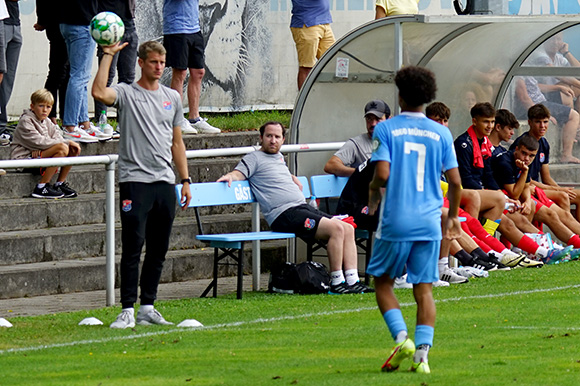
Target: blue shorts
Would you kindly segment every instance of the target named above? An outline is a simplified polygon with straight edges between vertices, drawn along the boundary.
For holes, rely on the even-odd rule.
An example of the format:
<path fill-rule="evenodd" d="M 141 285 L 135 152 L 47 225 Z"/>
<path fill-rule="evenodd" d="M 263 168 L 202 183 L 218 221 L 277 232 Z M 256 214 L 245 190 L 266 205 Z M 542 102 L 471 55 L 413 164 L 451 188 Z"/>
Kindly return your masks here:
<path fill-rule="evenodd" d="M 373 246 L 373 250 L 371 259 L 367 268 L 367 273 L 376 277 L 387 275 L 392 279 L 402 276 L 406 265 L 407 269 L 407 282 L 412 284 L 425 283 L 432 283 L 439 280 L 438 264 L 438 260 L 440 252 L 440 241 L 410 241 L 398 242 L 376 239 Z"/>

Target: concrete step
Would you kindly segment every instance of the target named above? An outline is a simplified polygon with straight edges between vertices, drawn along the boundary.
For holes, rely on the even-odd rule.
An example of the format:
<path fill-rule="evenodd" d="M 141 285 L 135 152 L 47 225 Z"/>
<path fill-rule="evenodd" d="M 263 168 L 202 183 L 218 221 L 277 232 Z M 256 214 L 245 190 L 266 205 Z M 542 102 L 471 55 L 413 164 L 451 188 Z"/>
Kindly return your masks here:
<path fill-rule="evenodd" d="M 3 215 L 0 220 L 0 232 L 20 231 L 50 228 L 67 227 L 79 225 L 100 224 L 105 224 L 106 212 L 106 200 L 105 193 L 94 193 L 90 194 L 82 194 L 76 198 L 72 199 L 46 200 L 32 198 L 0 199 L 0 211 Z M 251 205 L 232 205 L 207 208 L 200 208 L 200 212 L 203 216 L 211 214 L 236 213 L 251 212 Z M 195 218 L 193 209 L 176 211 L 176 217 L 183 218 Z M 115 221 L 120 222 L 120 217 L 118 206 L 118 192 L 115 196 Z"/>
<path fill-rule="evenodd" d="M 105 224 L 90 224 L 17 231 L 11 231 L 0 233 L 0 248 L 2 255 L 0 266 L 57 261 L 88 258 L 105 255 L 106 251 Z M 221 214 L 204 216 L 204 230 L 205 234 L 243 232 L 251 230 L 251 213 L 239 213 L 234 216 L 230 214 Z M 203 242 L 196 240 L 197 224 L 194 217 L 179 217 L 175 219 L 170 240 L 169 250 L 176 250 L 198 248 L 205 246 Z M 115 253 L 121 253 L 121 228 L 120 223 L 116 223 L 115 230 Z"/>
<path fill-rule="evenodd" d="M 99 290 L 106 289 L 106 261 L 104 256 L 79 260 L 53 261 L 0 267 L 0 298 L 12 298 Z M 161 283 L 177 282 L 200 279 L 212 278 L 213 265 L 213 248 L 201 248 L 199 249 L 170 251 L 167 255 L 161 279 Z M 274 265 L 285 261 L 286 255 L 286 240 L 281 240 L 262 242 L 261 256 L 262 260 L 262 265 L 267 271 Z M 251 242 L 245 246 L 244 255 L 245 273 L 251 273 Z M 235 267 L 220 267 L 219 276 L 234 276 L 237 272 Z M 119 271 L 120 255 L 116 259 L 116 288 L 120 283 Z"/>

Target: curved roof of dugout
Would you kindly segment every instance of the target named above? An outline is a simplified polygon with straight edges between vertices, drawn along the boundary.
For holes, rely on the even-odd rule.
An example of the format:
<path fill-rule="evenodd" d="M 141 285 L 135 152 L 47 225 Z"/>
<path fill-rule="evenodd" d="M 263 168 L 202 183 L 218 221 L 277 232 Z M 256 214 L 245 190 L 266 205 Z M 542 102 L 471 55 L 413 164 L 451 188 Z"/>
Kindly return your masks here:
<path fill-rule="evenodd" d="M 334 44 L 320 59 L 310 73 L 297 98 L 290 126 L 290 143 L 308 143 L 342 141 L 366 131 L 363 113 L 366 102 L 375 99 L 382 99 L 388 103 L 394 116 L 398 113 L 397 92 L 394 80 L 395 71 L 405 65 L 426 66 L 436 74 L 438 88 L 437 99 L 451 108 L 450 129 L 455 137 L 466 130 L 470 124 L 469 109 L 474 102 L 490 101 L 494 106 L 512 109 L 515 92 L 514 81 L 518 76 L 559 75 L 580 76 L 580 67 L 533 67 L 523 64 L 525 60 L 549 38 L 561 32 L 571 51 L 580 59 L 580 17 L 575 15 L 549 16 L 442 16 L 411 15 L 385 18 L 367 23 L 349 32 Z M 322 174 L 324 165 L 333 152 L 295 153 L 290 163 L 291 169 L 298 175 Z"/>

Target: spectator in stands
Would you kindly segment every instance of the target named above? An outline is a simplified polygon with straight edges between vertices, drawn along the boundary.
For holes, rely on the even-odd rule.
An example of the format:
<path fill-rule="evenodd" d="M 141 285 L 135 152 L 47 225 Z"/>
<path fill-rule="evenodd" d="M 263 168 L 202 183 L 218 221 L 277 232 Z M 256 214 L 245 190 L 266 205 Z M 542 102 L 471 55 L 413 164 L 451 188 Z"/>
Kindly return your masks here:
<path fill-rule="evenodd" d="M 553 67 L 568 67 L 572 66 L 576 67 L 580 66 L 580 63 L 570 51 L 568 43 L 563 41 L 562 32 L 559 32 L 544 43 L 541 48 L 532 53 L 526 63 L 534 66 Z M 573 77 L 557 77 L 544 76 L 540 77 L 536 77 L 539 87 L 549 101 L 556 103 L 565 105 L 574 109 L 574 101 L 576 100 L 576 111 L 578 111 L 580 106 L 580 100 L 576 99 L 580 93 L 580 80 Z"/>
<path fill-rule="evenodd" d="M 357 267 L 357 248 L 355 242 L 353 226 L 316 209 L 306 203 L 298 179 L 290 173 L 279 150 L 285 140 L 285 129 L 280 122 L 266 122 L 260 129 L 261 148 L 244 156 L 234 170 L 220 177 L 217 182 L 227 182 L 230 187 L 232 181 L 248 180 L 254 195 L 259 203 L 266 219 L 273 231 L 294 233 L 304 239 L 316 239 L 327 240 L 327 249 L 330 266 L 331 283 L 329 293 L 336 294 L 365 293 L 375 291 L 360 282 Z"/>
<path fill-rule="evenodd" d="M 299 66 L 297 78 L 298 91 L 300 90 L 306 78 L 317 61 L 335 41 L 335 38 L 331 27 L 332 19 L 330 12 L 330 0 L 292 0 L 292 14 L 290 27 L 296 46 L 298 57 Z"/>
<path fill-rule="evenodd" d="M 43 158 L 75 157 L 80 155 L 81 151 L 79 144 L 71 140 L 64 139 L 60 128 L 51 121 L 48 117 L 55 100 L 49 90 L 42 89 L 34 92 L 31 96 L 31 102 L 30 109 L 25 110 L 21 116 L 14 132 L 13 141 L 11 145 L 11 159 L 18 159 Z M 62 166 L 54 187 L 49 183 L 58 170 L 58 167 L 41 168 L 41 179 L 32 192 L 32 198 L 68 198 L 77 197 L 77 192 L 68 185 L 66 179 L 72 166 Z"/>
<path fill-rule="evenodd" d="M 66 44 L 59 28 L 60 9 L 49 2 L 42 0 L 36 0 L 36 5 L 37 21 L 34 25 L 35 31 L 45 31 L 47 39 L 49 40 L 49 53 L 48 74 L 43 88 L 48 89 L 52 94 L 55 102 L 51 111 L 49 117 L 55 125 L 57 122 L 57 103 L 61 120 L 64 118 L 65 99 L 67 86 L 69 79 L 69 69 L 70 69 Z"/>
<path fill-rule="evenodd" d="M 141 68 L 141 78 L 133 84 L 119 83 L 111 87 L 106 86 L 113 57 L 122 49 L 128 46 L 127 42 L 102 48 L 104 53 L 92 87 L 92 96 L 107 105 L 117 107 L 119 123 L 122 127 L 119 151 L 119 199 L 121 210 L 120 214 L 122 227 L 121 294 L 122 310 L 110 328 L 130 328 L 135 326 L 134 308 L 139 284 L 141 289 L 141 304 L 136 320 L 137 324 L 146 325 L 155 324 L 170 325 L 154 307 L 159 282 L 167 250 L 176 208 L 176 195 L 174 190 L 175 176 L 172 165 L 173 161 L 183 184 L 181 191 L 183 209 L 187 208 L 191 197 L 187 160 L 180 125 L 184 121 L 181 99 L 177 92 L 158 83 L 165 67 L 165 49 L 160 43 L 149 41 L 140 45 L 138 53 L 138 63 Z M 140 279 L 139 274 L 140 257 L 144 242 L 147 246 Z"/>
<path fill-rule="evenodd" d="M 88 83 L 90 79 L 93 54 L 96 45 L 90 34 L 89 25 L 91 20 L 97 13 L 98 0 L 63 0 L 60 8 L 60 31 L 66 44 L 70 67 L 70 77 L 67 87 L 63 125 L 65 138 L 81 142 L 98 142 L 96 136 L 99 131 L 91 127 L 88 114 Z"/>
<path fill-rule="evenodd" d="M 0 132 L 6 127 L 8 122 L 7 105 L 10 99 L 15 79 L 22 43 L 22 39 L 20 21 L 20 13 L 18 0 L 5 0 L 6 5 L 9 13 L 9 18 L 3 20 L 4 36 L 4 49 L 1 55 L 4 55 L 6 63 L 6 71 L 2 82 L 0 85 Z"/>
<path fill-rule="evenodd" d="M 580 190 L 561 186 L 551 177 L 549 165 L 550 157 L 550 146 L 545 136 L 549 126 L 550 110 L 542 104 L 538 104 L 531 107 L 528 111 L 528 124 L 530 128 L 528 132 L 517 138 L 509 149 L 513 149 L 521 137 L 527 134 L 532 136 L 538 140 L 539 144 L 537 155 L 533 160 L 529 167 L 530 169 L 528 173 L 535 188 L 534 195 L 545 205 L 552 205 L 547 199 L 554 201 L 560 207 L 566 211 L 570 211 L 570 205 L 575 204 L 577 208 L 580 207 Z M 580 222 L 580 211 L 576 210 L 576 219 Z"/>
<path fill-rule="evenodd" d="M 580 159 L 573 156 L 572 152 L 575 139 L 579 129 L 580 115 L 575 110 L 570 107 L 561 104 L 548 101 L 542 92 L 536 79 L 530 76 L 518 77 L 515 79 L 516 85 L 515 93 L 516 95 L 515 114 L 519 119 L 523 119 L 530 107 L 536 104 L 541 104 L 546 106 L 551 112 L 550 120 L 562 128 L 561 136 L 562 146 L 562 152 L 560 160 L 561 163 L 580 163 Z"/>
<path fill-rule="evenodd" d="M 379 145 L 373 150 L 372 161 L 377 161 L 374 177 L 369 186 L 369 214 L 374 214 L 381 202 L 381 219 L 367 272 L 375 277 L 376 292 L 378 306 L 396 344 L 382 368 L 384 372 L 397 370 L 404 359 L 413 357 L 412 371 L 429 374 L 428 352 L 433 343 L 435 316 L 435 306 L 432 295 L 432 283 L 439 279 L 437 266 L 443 229 L 444 238 L 454 239 L 459 236 L 461 227 L 457 216 L 460 198 L 461 183 L 450 132 L 440 125 L 426 118 L 422 112 L 424 104 L 435 98 L 436 88 L 434 74 L 426 69 L 409 65 L 397 72 L 395 77 L 402 113 L 393 119 L 381 122 L 374 132 L 373 141 Z M 412 283 L 417 306 L 417 323 L 415 331 L 415 344 L 408 338 L 406 325 L 398 301 L 393 292 L 394 278 L 400 276 L 407 265 L 407 281 Z M 439 184 L 441 172 L 445 172 L 450 185 L 448 193 L 450 204 L 446 223 L 441 227 L 442 194 Z M 381 199 L 380 189 L 385 187 L 385 193 Z"/>
<path fill-rule="evenodd" d="M 329 160 L 323 168 L 326 173 L 347 177 L 351 176 L 358 166 L 370 158 L 372 151 L 372 137 L 375 126 L 380 122 L 390 117 L 390 108 L 383 100 L 374 100 L 366 103 L 364 116 L 366 124 L 367 132 L 349 139 L 345 143 Z"/>
<path fill-rule="evenodd" d="M 205 65 L 204 54 L 205 46 L 204 39 L 201 33 L 199 21 L 199 0 L 164 0 L 163 7 L 163 23 L 164 45 L 167 51 L 167 66 L 172 68 L 171 88 L 175 90 L 182 96 L 184 83 L 189 71 L 189 79 L 187 83 L 187 94 L 189 109 L 189 119 L 183 119 L 181 126 L 183 133 L 189 134 L 202 133 L 221 133 L 220 129 L 209 124 L 205 118 L 200 117 L 199 106 L 203 78 L 205 73 Z"/>
<path fill-rule="evenodd" d="M 538 151 L 538 140 L 529 135 L 522 137 L 514 149 L 497 155 L 493 158 L 492 166 L 496 180 L 509 197 L 518 200 L 522 203 L 521 212 L 531 220 L 547 224 L 557 237 L 569 245 L 580 245 L 580 239 L 575 232 L 580 232 L 580 224 L 575 221 L 568 211 L 568 219 L 564 218 L 565 212 L 554 204 L 548 207 L 532 197 L 530 190 L 530 178 L 528 174 L 529 166 Z"/>
<path fill-rule="evenodd" d="M 122 19 L 125 29 L 121 43 L 127 42 L 130 44 L 117 54 L 113 59 L 107 83 L 107 87 L 111 85 L 117 71 L 118 75 L 118 83 L 132 84 L 135 78 L 135 66 L 137 58 L 138 42 L 138 37 L 135 22 L 135 14 L 136 0 L 100 0 L 99 5 L 99 12 L 108 11 L 115 13 Z M 95 124 L 98 124 L 101 112 L 107 110 L 107 106 L 95 99 Z M 99 65 L 103 55 L 103 49 L 98 45 L 97 54 Z"/>
<path fill-rule="evenodd" d="M 375 19 L 378 19 L 389 16 L 412 14 L 419 14 L 418 7 L 419 0 L 376 0 L 375 7 L 376 12 L 375 15 Z"/>

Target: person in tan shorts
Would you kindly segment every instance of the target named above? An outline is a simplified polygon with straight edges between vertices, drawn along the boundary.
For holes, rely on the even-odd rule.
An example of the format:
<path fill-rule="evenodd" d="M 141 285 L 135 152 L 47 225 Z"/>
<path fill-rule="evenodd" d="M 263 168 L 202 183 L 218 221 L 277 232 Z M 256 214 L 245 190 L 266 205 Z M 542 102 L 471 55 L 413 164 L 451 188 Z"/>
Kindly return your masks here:
<path fill-rule="evenodd" d="M 332 19 L 330 12 L 330 5 L 329 0 L 292 0 L 292 15 L 290 27 L 296 46 L 299 64 L 299 68 L 297 80 L 298 88 L 300 90 L 305 80 L 315 63 L 330 46 L 336 41 L 332 30 L 330 26 Z"/>

